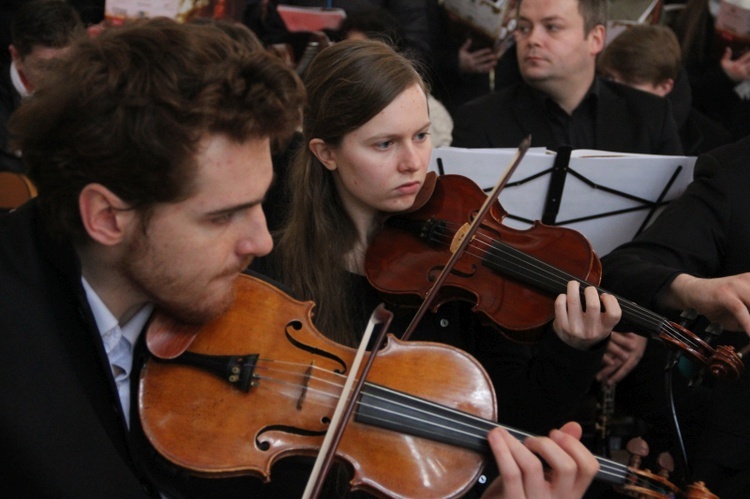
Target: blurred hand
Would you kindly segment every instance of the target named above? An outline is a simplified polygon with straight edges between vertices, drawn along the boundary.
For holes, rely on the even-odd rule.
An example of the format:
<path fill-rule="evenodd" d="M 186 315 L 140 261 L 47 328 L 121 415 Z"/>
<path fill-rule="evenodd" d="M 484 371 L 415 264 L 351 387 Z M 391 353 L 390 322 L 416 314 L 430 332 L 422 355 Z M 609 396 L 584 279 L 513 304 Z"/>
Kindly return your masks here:
<path fill-rule="evenodd" d="M 102 22 L 88 26 L 86 29 L 88 37 L 93 39 L 100 35 L 107 27 L 107 21 L 102 21 Z"/>
<path fill-rule="evenodd" d="M 580 441 L 582 430 L 579 424 L 573 422 L 565 424 L 561 429 L 550 432 L 549 437 L 529 437 L 522 443 L 502 428 L 493 429 L 487 437 L 498 465 L 500 476 L 492 482 L 482 497 L 486 499 L 493 498 L 522 499 L 574 499 L 582 497 L 599 469 L 599 463 L 593 455 Z M 546 471 L 538 455 L 546 462 L 550 469 Z"/>
<path fill-rule="evenodd" d="M 644 354 L 648 342 L 648 338 L 632 333 L 623 333 L 613 332 L 604 355 L 601 369 L 596 376 L 597 381 L 602 382 L 609 386 L 612 386 L 619 382 L 637 366 Z"/>
<path fill-rule="evenodd" d="M 472 44 L 472 40 L 468 38 L 459 50 L 459 69 L 464 72 L 471 73 L 488 73 L 497 65 L 497 55 L 489 48 L 483 48 L 472 52 L 469 50 Z"/>
<path fill-rule="evenodd" d="M 750 80 L 750 50 L 735 60 L 732 59 L 732 52 L 731 48 L 727 47 L 720 62 L 722 69 L 733 82 L 738 83 L 743 81 Z"/>

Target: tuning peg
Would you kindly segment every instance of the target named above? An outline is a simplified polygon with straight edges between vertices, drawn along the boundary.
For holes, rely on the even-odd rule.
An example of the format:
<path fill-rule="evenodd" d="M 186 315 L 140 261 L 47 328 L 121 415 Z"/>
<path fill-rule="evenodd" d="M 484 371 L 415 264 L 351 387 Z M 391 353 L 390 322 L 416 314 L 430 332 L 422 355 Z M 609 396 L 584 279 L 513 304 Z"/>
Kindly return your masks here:
<path fill-rule="evenodd" d="M 647 457 L 649 453 L 649 447 L 646 441 L 640 437 L 636 437 L 627 442 L 626 449 L 631 456 L 630 458 L 629 465 L 634 468 L 639 469 L 643 458 Z"/>
<path fill-rule="evenodd" d="M 674 459 L 669 452 L 661 452 L 657 458 L 657 462 L 659 469 L 658 475 L 668 479 L 670 475 L 674 470 Z"/>

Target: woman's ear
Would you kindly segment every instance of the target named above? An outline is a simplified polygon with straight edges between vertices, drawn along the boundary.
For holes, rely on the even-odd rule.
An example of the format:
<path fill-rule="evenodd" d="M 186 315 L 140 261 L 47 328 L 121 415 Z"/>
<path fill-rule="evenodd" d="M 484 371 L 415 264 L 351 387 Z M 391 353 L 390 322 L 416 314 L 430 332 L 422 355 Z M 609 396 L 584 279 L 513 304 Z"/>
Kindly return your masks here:
<path fill-rule="evenodd" d="M 327 169 L 331 171 L 336 170 L 337 166 L 333 149 L 323 140 L 315 138 L 315 139 L 310 140 L 309 145 L 310 150 L 325 167 Z"/>
<path fill-rule="evenodd" d="M 92 183 L 85 186 L 79 195 L 79 209 L 83 225 L 90 237 L 101 244 L 111 246 L 118 244 L 124 239 L 128 226 L 132 221 L 135 215 L 133 210 L 128 209 L 128 205 L 115 194 L 101 184 Z"/>

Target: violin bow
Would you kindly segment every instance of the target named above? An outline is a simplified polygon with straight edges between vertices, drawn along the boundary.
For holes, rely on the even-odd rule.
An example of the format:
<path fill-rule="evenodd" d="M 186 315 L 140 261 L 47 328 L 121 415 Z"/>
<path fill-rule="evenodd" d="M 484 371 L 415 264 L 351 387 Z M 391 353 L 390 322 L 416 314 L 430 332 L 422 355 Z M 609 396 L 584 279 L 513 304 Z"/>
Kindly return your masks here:
<path fill-rule="evenodd" d="M 522 141 L 508 166 L 496 185 L 488 195 L 482 207 L 470 225 L 466 224 L 456 232 L 451 247 L 452 255 L 448 262 L 439 274 L 403 335 L 401 339 L 405 341 L 409 338 L 426 312 L 432 304 L 438 291 L 471 241 L 494 202 L 498 199 L 500 192 L 505 186 L 513 173 L 522 161 L 531 144 L 531 135 L 527 135 Z"/>
<path fill-rule="evenodd" d="M 365 380 L 392 320 L 393 314 L 381 303 L 372 313 L 353 361 L 330 423 L 302 497 L 306 499 L 316 499 L 320 493 L 346 426 L 347 422 L 351 416 L 363 387 Z M 377 324 L 382 324 L 375 344 L 354 388 L 352 388 L 360 366 L 374 329 Z"/>

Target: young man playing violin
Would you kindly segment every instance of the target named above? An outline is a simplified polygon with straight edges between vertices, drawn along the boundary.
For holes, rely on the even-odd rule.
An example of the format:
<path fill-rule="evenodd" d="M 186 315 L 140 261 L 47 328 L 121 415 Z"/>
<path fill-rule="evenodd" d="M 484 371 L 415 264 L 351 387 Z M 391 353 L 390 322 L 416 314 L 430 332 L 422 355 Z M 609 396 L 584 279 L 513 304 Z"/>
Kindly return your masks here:
<path fill-rule="evenodd" d="M 269 486 L 250 478 L 204 479 L 171 465 L 150 446 L 140 427 L 137 385 L 143 360 L 142 328 L 156 309 L 185 323 L 200 324 L 225 312 L 233 303 L 236 278 L 254 257 L 265 255 L 273 248 L 261 204 L 272 181 L 271 142 L 289 135 L 299 122 L 304 93 L 297 76 L 278 59 L 261 51 L 250 52 L 212 25 L 180 24 L 157 18 L 108 29 L 95 39 L 79 43 L 54 78 L 15 114 L 11 127 L 40 196 L 0 219 L 0 357 L 3 371 L 0 380 L 0 440 L 3 444 L 0 490 L 13 490 L 27 497 L 282 497 L 272 487 L 298 483 L 279 472 Z M 498 496 L 569 497 L 583 493 L 599 464 L 578 441 L 581 429 L 574 425 L 522 444 L 498 429 L 489 438 L 506 480 L 492 485 Z M 532 452 L 538 453 L 553 469 L 548 482 L 539 459 Z"/>

